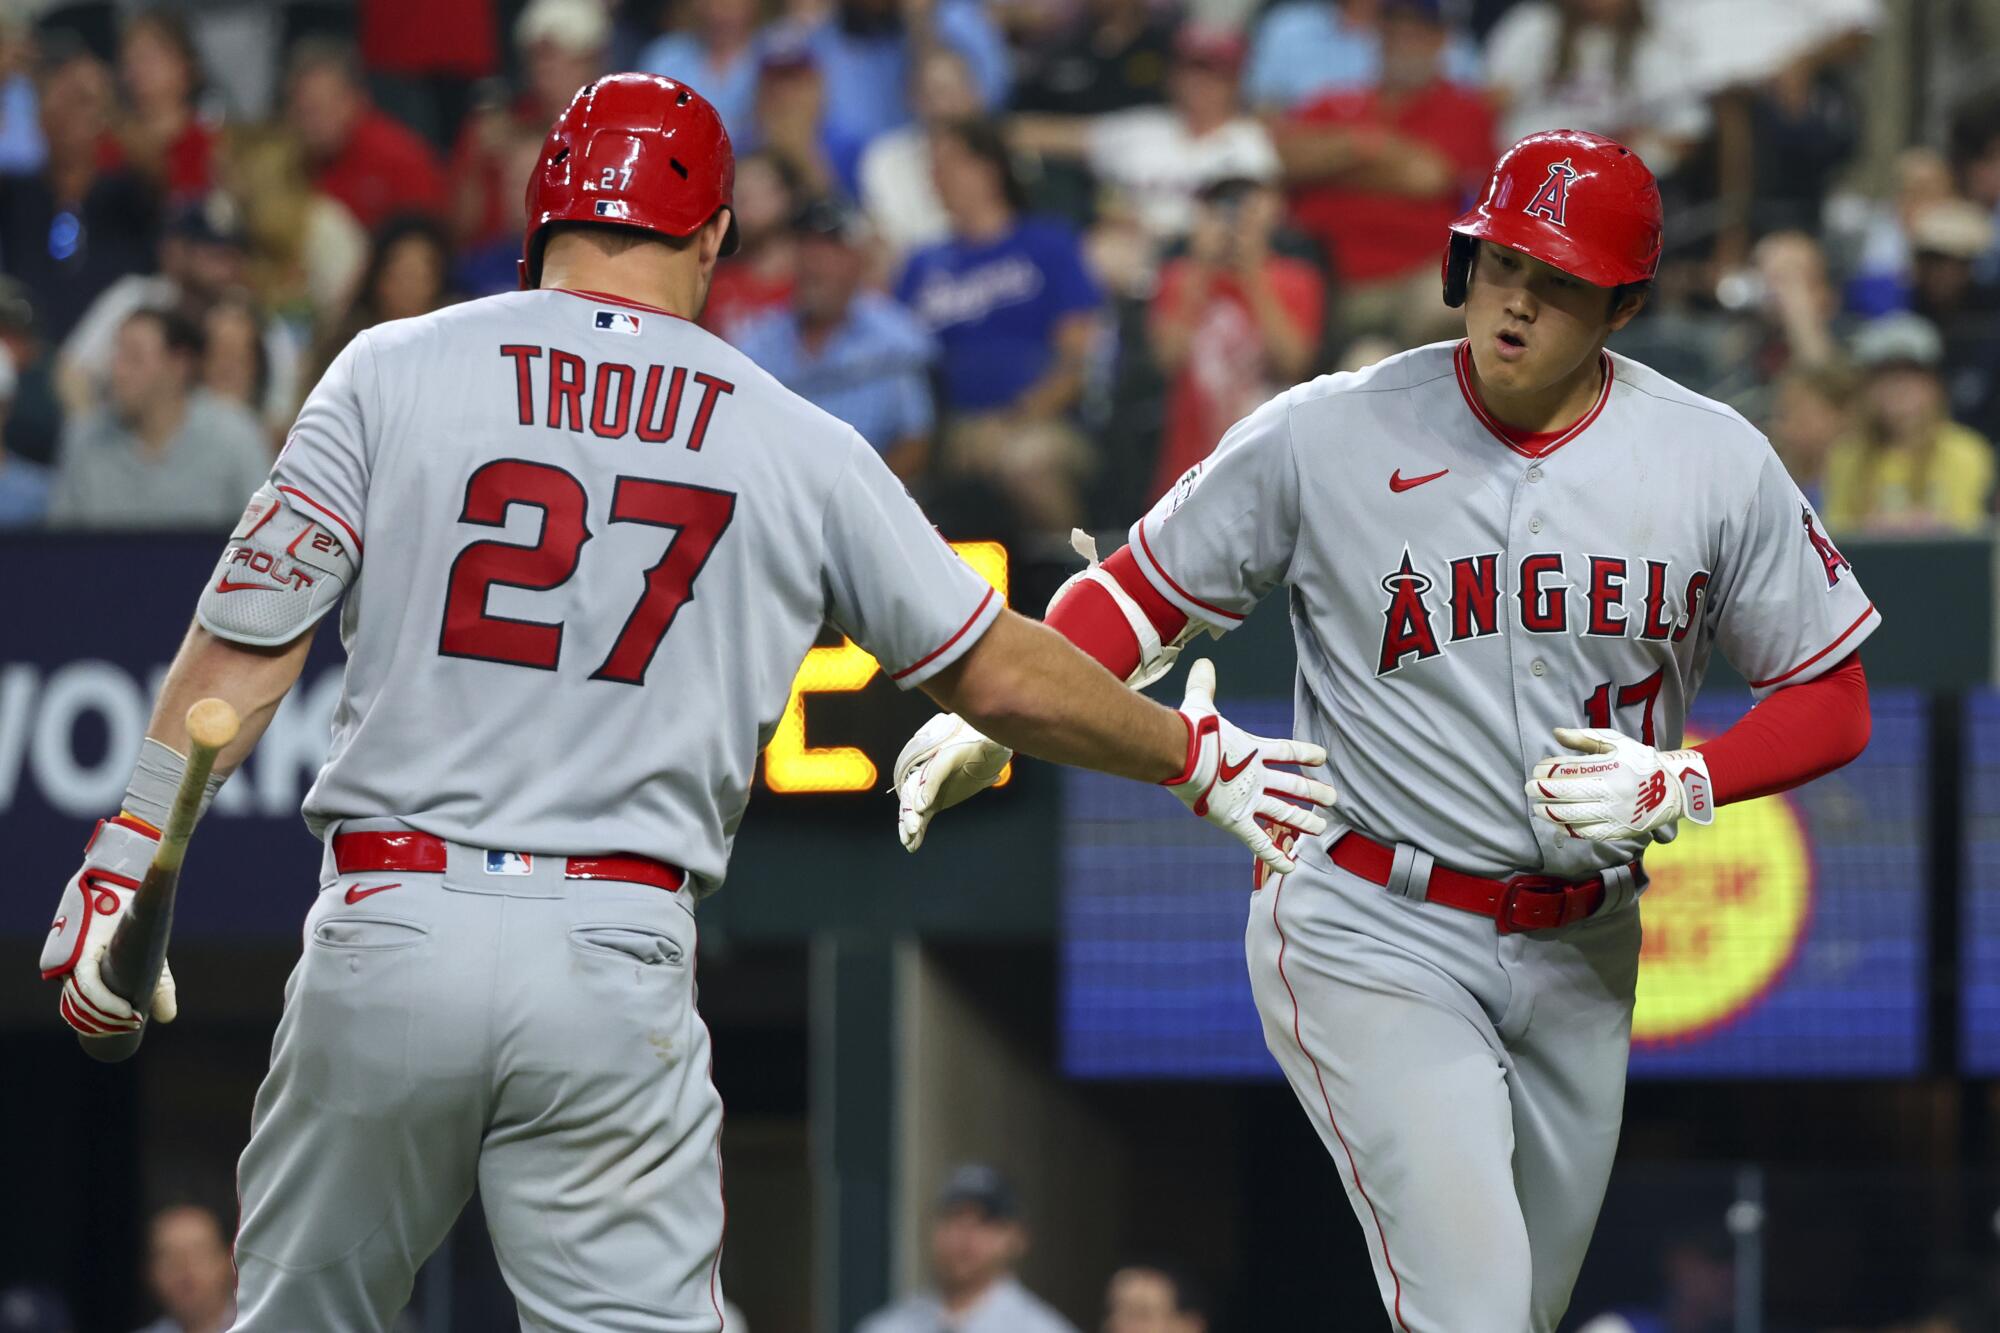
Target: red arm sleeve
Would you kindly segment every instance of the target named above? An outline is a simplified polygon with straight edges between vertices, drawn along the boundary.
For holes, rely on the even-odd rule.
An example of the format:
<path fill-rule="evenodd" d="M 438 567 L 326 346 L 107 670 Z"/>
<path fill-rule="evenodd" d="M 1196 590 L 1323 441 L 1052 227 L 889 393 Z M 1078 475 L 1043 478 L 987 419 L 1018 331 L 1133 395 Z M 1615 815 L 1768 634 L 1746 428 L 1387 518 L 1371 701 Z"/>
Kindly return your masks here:
<path fill-rule="evenodd" d="M 1129 679 L 1139 663 L 1140 645 L 1127 620 L 1108 591 L 1094 582 L 1081 582 L 1060 597 L 1050 609 L 1045 622 L 1121 679 Z M 1163 642 L 1170 643 L 1186 627 L 1187 617 L 1154 590 L 1140 572 L 1128 546 L 1113 554 L 1102 566 L 1146 615 Z"/>
<path fill-rule="evenodd" d="M 1866 679 L 1858 651 L 1810 682 L 1777 690 L 1716 739 L 1697 748 L 1707 761 L 1717 806 L 1792 789 L 1847 764 L 1864 750 L 1872 730 Z"/>

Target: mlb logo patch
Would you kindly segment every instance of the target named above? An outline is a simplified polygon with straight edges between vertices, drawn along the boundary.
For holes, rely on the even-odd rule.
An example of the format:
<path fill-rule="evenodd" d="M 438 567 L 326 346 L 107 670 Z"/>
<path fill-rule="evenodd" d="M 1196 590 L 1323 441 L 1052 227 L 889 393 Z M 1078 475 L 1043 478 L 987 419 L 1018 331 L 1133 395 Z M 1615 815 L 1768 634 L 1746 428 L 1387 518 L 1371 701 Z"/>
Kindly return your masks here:
<path fill-rule="evenodd" d="M 609 217 L 624 218 L 629 214 L 625 200 L 601 199 L 594 202 L 594 215 L 598 217 Z"/>
<path fill-rule="evenodd" d="M 640 317 L 624 312 L 608 310 L 598 310 L 595 314 L 595 328 L 600 331 L 606 331 L 630 335 L 638 335 L 642 329 Z"/>
<path fill-rule="evenodd" d="M 491 875 L 526 876 L 533 873 L 533 855 L 508 851 L 488 850 L 486 854 L 485 873 Z"/>

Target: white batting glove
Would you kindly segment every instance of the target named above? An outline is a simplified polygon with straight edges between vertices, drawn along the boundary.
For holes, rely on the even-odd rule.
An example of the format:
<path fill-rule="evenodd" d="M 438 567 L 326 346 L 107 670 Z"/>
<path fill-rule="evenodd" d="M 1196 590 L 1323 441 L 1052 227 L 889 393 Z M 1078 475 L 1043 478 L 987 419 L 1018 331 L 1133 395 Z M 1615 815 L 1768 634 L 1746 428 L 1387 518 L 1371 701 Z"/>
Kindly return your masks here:
<path fill-rule="evenodd" d="M 1684 817 L 1699 825 L 1713 823 L 1714 805 L 1705 757 L 1695 750 L 1661 751 L 1609 729 L 1557 728 L 1553 735 L 1563 747 L 1584 752 L 1588 758 L 1552 756 L 1537 763 L 1525 788 L 1537 815 L 1563 826 L 1571 837 L 1603 842 L 1651 835 L 1658 842 L 1670 841 L 1677 833 L 1677 822 Z"/>
<path fill-rule="evenodd" d="M 1198 816 L 1230 832 L 1247 846 L 1270 871 L 1284 875 L 1297 867 L 1289 849 L 1299 835 L 1318 836 L 1327 826 L 1316 808 L 1331 806 L 1338 797 L 1332 786 L 1270 765 L 1291 763 L 1316 767 L 1327 762 L 1323 747 L 1298 740 L 1265 738 L 1249 734 L 1218 715 L 1213 700 L 1216 678 L 1213 662 L 1204 658 L 1192 665 L 1180 713 L 1189 728 L 1189 755 L 1182 774 L 1163 783 Z M 1309 803 L 1304 808 L 1286 797 Z"/>
<path fill-rule="evenodd" d="M 123 816 L 100 822 L 86 848 L 85 863 L 66 885 L 40 959 L 43 979 L 64 979 L 58 1011 L 65 1022 L 80 1033 L 94 1036 L 137 1030 L 143 1022 L 127 1000 L 108 989 L 101 976 L 101 963 L 118 924 L 129 914 L 132 901 L 157 849 L 160 836 L 138 821 Z M 152 1001 L 151 1018 L 162 1023 L 172 1022 L 178 1010 L 175 984 L 170 970 L 163 967 Z"/>
<path fill-rule="evenodd" d="M 898 832 L 906 851 L 915 852 L 921 847 L 932 815 L 963 801 L 992 785 L 1012 758 L 1014 751 L 990 739 L 955 714 L 941 714 L 929 720 L 904 746 L 894 768 L 894 782 L 899 801 Z"/>

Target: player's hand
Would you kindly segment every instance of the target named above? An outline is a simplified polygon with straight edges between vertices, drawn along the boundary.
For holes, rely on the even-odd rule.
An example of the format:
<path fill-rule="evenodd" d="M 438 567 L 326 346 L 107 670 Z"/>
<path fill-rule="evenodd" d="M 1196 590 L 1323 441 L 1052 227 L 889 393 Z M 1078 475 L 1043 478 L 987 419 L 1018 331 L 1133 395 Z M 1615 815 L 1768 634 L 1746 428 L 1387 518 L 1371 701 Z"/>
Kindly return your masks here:
<path fill-rule="evenodd" d="M 101 822 L 87 847 L 84 864 L 66 885 L 40 960 L 43 979 L 64 979 L 59 1007 L 62 1019 L 81 1034 L 95 1036 L 137 1030 L 143 1021 L 127 1000 L 108 990 L 100 974 L 102 961 L 116 927 L 130 912 L 131 903 L 158 846 L 159 834 L 139 821 L 124 816 Z M 177 1010 L 175 986 L 170 969 L 163 968 L 151 1005 L 151 1018 L 162 1023 L 172 1022 Z"/>
<path fill-rule="evenodd" d="M 1253 736 L 1220 717 L 1214 706 L 1215 670 L 1212 661 L 1201 658 L 1190 669 L 1186 692 L 1180 712 L 1190 731 L 1188 757 L 1182 774 L 1163 783 L 1198 816 L 1230 832 L 1247 846 L 1269 870 L 1283 875 L 1297 867 L 1289 849 L 1299 835 L 1318 836 L 1327 826 L 1317 808 L 1333 805 L 1337 795 L 1332 786 L 1271 765 L 1294 764 L 1317 767 L 1327 762 L 1324 748 L 1307 742 Z"/>
<path fill-rule="evenodd" d="M 965 800 L 992 785 L 1012 758 L 1014 751 L 991 740 L 955 714 L 939 714 L 919 729 L 899 754 L 893 774 L 899 803 L 898 832 L 906 851 L 915 852 L 921 847 L 932 815 Z"/>
<path fill-rule="evenodd" d="M 1651 835 L 1657 842 L 1671 841 L 1682 817 L 1702 825 L 1713 821 L 1714 807 L 1706 761 L 1697 750 L 1660 751 L 1611 729 L 1554 728 L 1555 739 L 1565 747 L 1588 757 L 1552 756 L 1538 763 L 1525 787 L 1535 814 L 1563 826 L 1571 837 L 1603 842 Z"/>

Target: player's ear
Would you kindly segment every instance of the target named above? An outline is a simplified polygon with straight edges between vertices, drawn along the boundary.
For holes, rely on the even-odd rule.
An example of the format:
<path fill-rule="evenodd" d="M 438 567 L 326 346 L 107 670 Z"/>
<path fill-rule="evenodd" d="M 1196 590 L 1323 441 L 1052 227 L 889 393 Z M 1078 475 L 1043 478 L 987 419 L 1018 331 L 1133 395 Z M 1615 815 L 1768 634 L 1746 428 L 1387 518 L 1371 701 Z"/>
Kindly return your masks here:
<path fill-rule="evenodd" d="M 1650 293 L 1650 283 L 1635 283 L 1615 288 L 1612 294 L 1612 307 L 1608 323 L 1608 331 L 1614 333 L 1625 327 L 1644 307 Z"/>
<path fill-rule="evenodd" d="M 732 207 L 725 205 L 715 212 L 697 235 L 697 240 L 702 267 L 706 269 L 713 265 L 721 256 L 725 248 L 725 242 L 734 226 L 734 216 Z"/>

